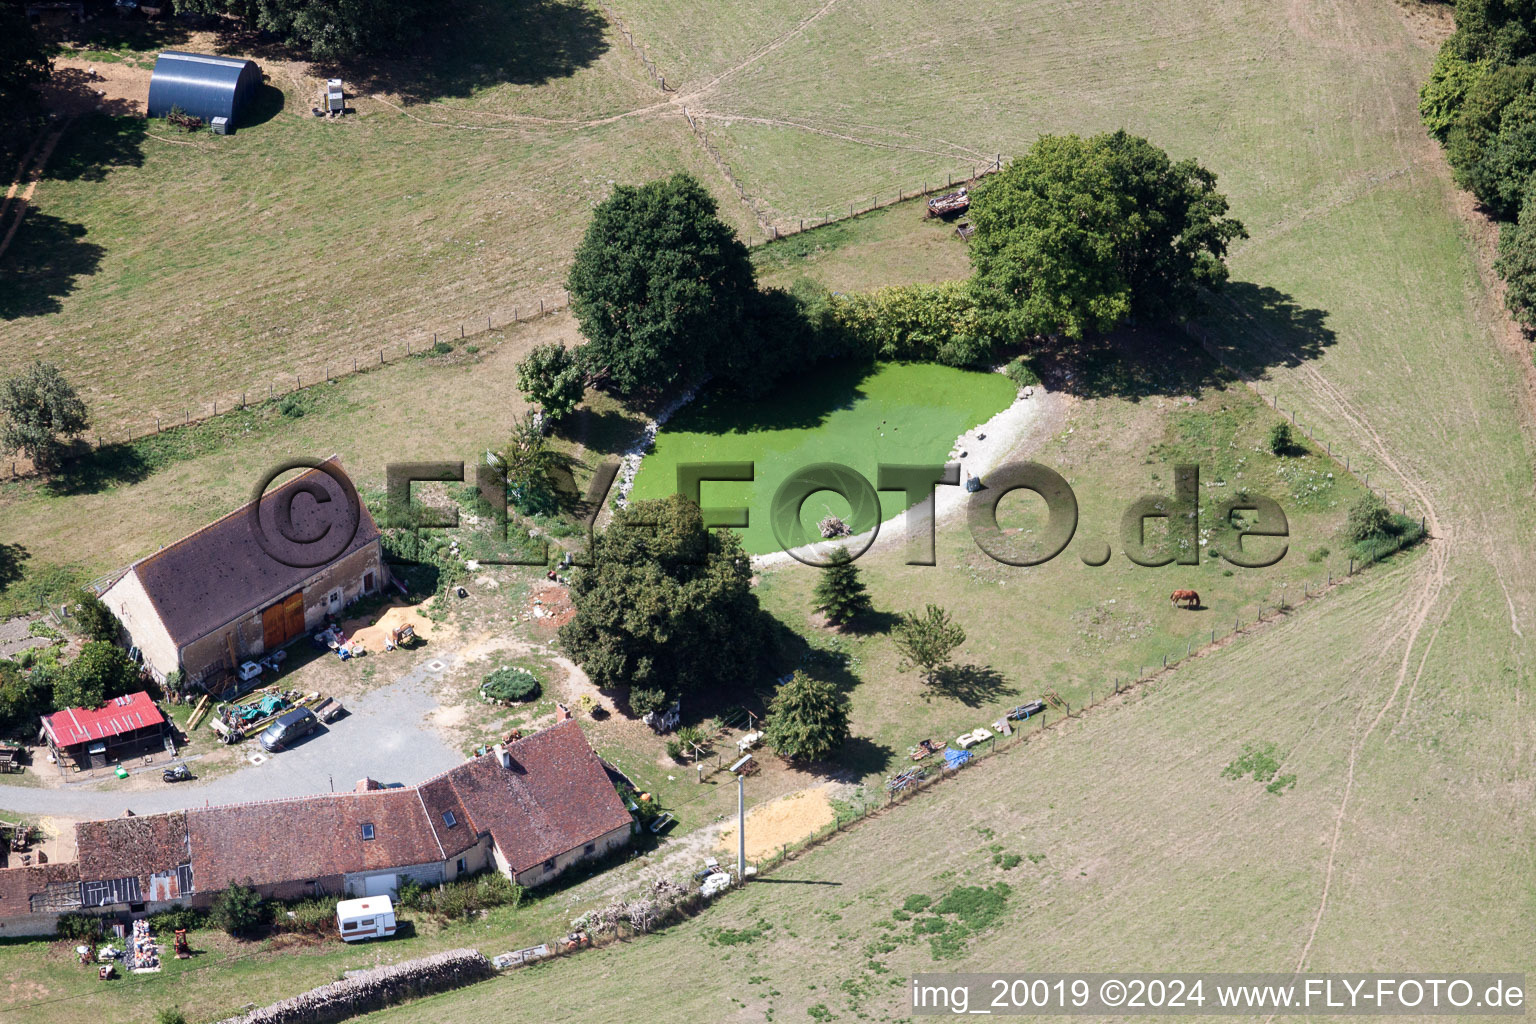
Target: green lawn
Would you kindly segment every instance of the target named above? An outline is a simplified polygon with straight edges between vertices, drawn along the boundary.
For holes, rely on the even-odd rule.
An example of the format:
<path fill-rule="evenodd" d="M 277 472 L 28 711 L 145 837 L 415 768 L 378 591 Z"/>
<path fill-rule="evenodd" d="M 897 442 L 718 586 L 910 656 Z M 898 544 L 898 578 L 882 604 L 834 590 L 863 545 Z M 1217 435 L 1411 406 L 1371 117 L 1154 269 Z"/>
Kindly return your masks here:
<path fill-rule="evenodd" d="M 753 461 L 757 469 L 754 482 L 704 484 L 701 502 L 707 506 L 737 506 L 749 509 L 749 525 L 741 532 L 745 548 L 753 554 L 781 550 L 767 515 L 775 490 L 794 472 L 817 463 L 839 463 L 857 469 L 873 485 L 879 464 L 943 463 L 958 436 L 1009 406 L 1017 389 L 1006 377 L 925 364 L 882 364 L 872 370 L 834 363 L 822 365 L 760 401 L 746 402 L 727 394 L 710 395 L 685 408 L 658 435 L 654 452 L 645 458 L 632 495 L 638 499 L 663 497 L 677 489 L 676 466 L 687 463 Z M 814 493 L 803 507 L 803 519 L 809 530 L 826 514 L 850 517 L 849 503 L 830 491 Z M 882 521 L 902 511 L 905 505 L 900 492 L 881 492 Z M 858 533 L 875 525 L 871 519 L 850 522 Z"/>

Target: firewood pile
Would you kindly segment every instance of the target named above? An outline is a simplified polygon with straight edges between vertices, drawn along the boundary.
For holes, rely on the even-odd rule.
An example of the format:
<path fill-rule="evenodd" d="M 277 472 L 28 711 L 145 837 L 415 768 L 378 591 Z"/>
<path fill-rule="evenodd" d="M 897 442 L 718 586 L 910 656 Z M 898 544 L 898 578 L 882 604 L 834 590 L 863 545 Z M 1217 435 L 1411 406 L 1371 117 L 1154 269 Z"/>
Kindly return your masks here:
<path fill-rule="evenodd" d="M 490 977 L 494 973 L 493 964 L 475 949 L 462 948 L 415 960 L 369 969 L 347 978 L 223 1021 L 218 1024 L 328 1024 L 378 1010 L 389 1005 L 451 989 Z"/>
<path fill-rule="evenodd" d="M 186 132 L 195 132 L 203 127 L 204 123 L 203 118 L 188 114 L 176 107 L 166 114 L 167 123 Z"/>

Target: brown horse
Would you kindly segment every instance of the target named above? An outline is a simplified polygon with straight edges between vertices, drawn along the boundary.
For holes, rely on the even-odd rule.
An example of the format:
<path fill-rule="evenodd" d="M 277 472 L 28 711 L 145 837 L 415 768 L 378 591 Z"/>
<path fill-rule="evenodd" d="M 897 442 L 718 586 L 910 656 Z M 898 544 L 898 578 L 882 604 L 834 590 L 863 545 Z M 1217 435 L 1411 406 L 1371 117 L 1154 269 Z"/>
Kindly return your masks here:
<path fill-rule="evenodd" d="M 1171 604 L 1182 605 L 1186 608 L 1199 608 L 1201 604 L 1200 596 L 1196 591 L 1187 589 L 1174 590 L 1170 597 Z"/>

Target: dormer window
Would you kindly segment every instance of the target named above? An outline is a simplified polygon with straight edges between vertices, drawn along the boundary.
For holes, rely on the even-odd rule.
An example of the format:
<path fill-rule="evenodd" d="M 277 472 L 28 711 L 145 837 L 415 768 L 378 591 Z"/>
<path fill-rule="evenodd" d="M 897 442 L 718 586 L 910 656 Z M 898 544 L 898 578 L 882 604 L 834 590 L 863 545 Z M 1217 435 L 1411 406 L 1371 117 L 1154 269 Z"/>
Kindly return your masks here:
<path fill-rule="evenodd" d="M 375 826 L 371 823 L 363 823 L 361 829 L 362 839 L 369 842 L 375 838 Z"/>

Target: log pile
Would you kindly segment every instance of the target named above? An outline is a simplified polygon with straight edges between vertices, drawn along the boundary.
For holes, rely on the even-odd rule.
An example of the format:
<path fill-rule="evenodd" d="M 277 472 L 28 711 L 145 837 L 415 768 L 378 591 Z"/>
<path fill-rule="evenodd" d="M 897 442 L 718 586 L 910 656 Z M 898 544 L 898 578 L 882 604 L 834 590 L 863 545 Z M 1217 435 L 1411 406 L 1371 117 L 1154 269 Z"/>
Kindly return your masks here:
<path fill-rule="evenodd" d="M 479 981 L 494 974 L 492 963 L 476 950 L 463 948 L 397 964 L 368 969 L 348 978 L 222 1021 L 218 1024 L 328 1024 L 378 1010 L 390 1005 Z"/>

